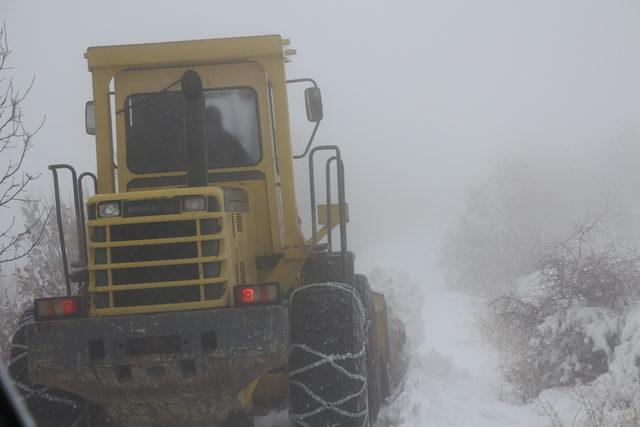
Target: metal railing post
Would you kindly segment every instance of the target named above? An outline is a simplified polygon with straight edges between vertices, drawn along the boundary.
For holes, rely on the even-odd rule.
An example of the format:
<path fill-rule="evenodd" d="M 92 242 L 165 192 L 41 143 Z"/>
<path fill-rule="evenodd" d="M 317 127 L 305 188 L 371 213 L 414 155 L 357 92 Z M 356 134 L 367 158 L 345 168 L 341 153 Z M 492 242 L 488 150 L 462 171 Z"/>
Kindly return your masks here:
<path fill-rule="evenodd" d="M 59 185 L 57 169 L 49 167 L 53 173 L 54 189 L 54 194 L 56 206 L 56 213 L 59 237 L 63 267 L 67 295 L 71 295 L 71 287 L 69 274 L 69 270 L 66 247 L 62 222 L 62 218 L 60 204 Z"/>
<path fill-rule="evenodd" d="M 326 168 L 326 193 L 327 215 L 327 224 L 328 232 L 327 236 L 328 252 L 330 255 L 332 252 L 332 222 L 331 201 L 331 172 L 330 168 L 332 162 L 337 161 L 337 156 L 332 156 L 327 160 L 325 168 Z"/>
<path fill-rule="evenodd" d="M 311 203 L 312 241 L 315 243 L 317 236 L 317 222 L 314 169 L 314 155 L 319 151 L 335 151 L 335 155 L 327 161 L 326 170 L 327 175 L 329 175 L 329 165 L 334 157 L 337 165 L 339 216 L 340 222 L 339 224 L 340 234 L 341 257 L 345 282 L 347 279 L 347 275 L 349 263 L 348 258 L 348 252 L 346 222 L 346 204 L 344 174 L 344 165 L 341 158 L 339 147 L 334 145 L 316 146 L 309 153 L 310 199 Z M 330 201 L 330 178 L 327 183 L 327 194 L 329 197 L 327 204 L 328 222 L 330 221 L 329 207 Z M 328 240 L 333 238 L 328 237 Z"/>

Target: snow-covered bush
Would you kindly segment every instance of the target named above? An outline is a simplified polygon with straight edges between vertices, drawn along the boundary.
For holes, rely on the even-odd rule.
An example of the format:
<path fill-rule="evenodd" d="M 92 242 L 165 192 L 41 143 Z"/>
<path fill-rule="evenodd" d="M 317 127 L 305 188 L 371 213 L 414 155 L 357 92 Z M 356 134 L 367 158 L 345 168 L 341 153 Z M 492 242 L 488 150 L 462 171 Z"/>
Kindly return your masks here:
<path fill-rule="evenodd" d="M 616 241 L 607 241 L 607 237 L 603 230 L 609 217 L 605 213 L 591 222 L 576 224 L 565 240 L 548 244 L 538 256 L 537 267 L 539 277 L 529 295 L 537 306 L 544 308 L 548 315 L 562 308 L 568 308 L 577 306 L 602 307 L 620 311 L 629 306 L 630 299 L 640 295 L 640 280 L 639 257 L 637 251 L 618 245 Z"/>
<path fill-rule="evenodd" d="M 478 313 L 477 324 L 480 335 L 484 342 L 494 349 L 497 353 L 499 366 L 505 377 L 525 399 L 535 396 L 542 387 L 540 380 L 540 373 L 536 365 L 540 357 L 541 349 L 533 344 L 539 335 L 535 326 L 541 322 L 537 308 L 530 304 L 515 297 L 505 296 L 489 302 L 485 312 Z"/>
<path fill-rule="evenodd" d="M 633 251 L 617 246 L 614 241 L 603 244 L 599 226 L 605 218 L 601 217 L 594 222 L 575 226 L 568 238 L 547 247 L 538 254 L 538 273 L 521 281 L 515 290 L 490 302 L 486 311 L 479 316 L 478 326 L 485 341 L 497 351 L 502 369 L 506 377 L 526 399 L 534 398 L 543 390 L 551 387 L 590 383 L 608 370 L 613 358 L 614 349 L 620 342 L 621 320 L 630 305 L 639 298 L 640 271 L 637 254 Z"/>
<path fill-rule="evenodd" d="M 542 386 L 555 385 L 569 385 L 578 382 L 589 383 L 608 370 L 608 363 L 612 354 L 612 349 L 618 338 L 618 326 L 619 316 L 607 309 L 596 307 L 575 307 L 555 314 L 548 317 L 536 328 L 537 336 L 532 340 L 531 344 L 539 349 L 538 366 L 541 375 L 540 382 Z"/>
<path fill-rule="evenodd" d="M 640 304 L 620 315 L 615 318 L 601 312 L 596 316 L 583 310 L 578 316 L 588 316 L 581 323 L 588 325 L 584 332 L 593 337 L 593 341 L 601 352 L 607 353 L 608 370 L 588 384 L 579 383 L 574 386 L 561 389 L 549 389 L 541 393 L 537 400 L 544 405 L 552 408 L 558 415 L 560 425 L 574 425 L 597 426 L 607 425 L 624 426 L 640 426 Z"/>

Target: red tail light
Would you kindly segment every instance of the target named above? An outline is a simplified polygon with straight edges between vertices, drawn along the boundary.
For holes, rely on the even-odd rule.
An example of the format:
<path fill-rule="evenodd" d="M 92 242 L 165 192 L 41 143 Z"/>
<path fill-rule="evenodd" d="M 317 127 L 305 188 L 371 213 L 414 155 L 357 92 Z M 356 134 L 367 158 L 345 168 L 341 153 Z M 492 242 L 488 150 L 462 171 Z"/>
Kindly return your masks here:
<path fill-rule="evenodd" d="M 234 289 L 235 305 L 256 304 L 276 302 L 280 299 L 279 283 L 270 283 L 270 284 L 242 286 L 236 286 Z"/>
<path fill-rule="evenodd" d="M 79 315 L 81 311 L 81 304 L 79 296 L 67 296 L 65 297 L 60 297 L 36 299 L 34 303 L 36 318 L 41 319 L 47 319 L 63 317 L 70 317 Z"/>
<path fill-rule="evenodd" d="M 251 288 L 243 288 L 242 291 L 241 295 L 240 302 L 245 303 L 253 303 L 255 300 L 254 290 Z"/>

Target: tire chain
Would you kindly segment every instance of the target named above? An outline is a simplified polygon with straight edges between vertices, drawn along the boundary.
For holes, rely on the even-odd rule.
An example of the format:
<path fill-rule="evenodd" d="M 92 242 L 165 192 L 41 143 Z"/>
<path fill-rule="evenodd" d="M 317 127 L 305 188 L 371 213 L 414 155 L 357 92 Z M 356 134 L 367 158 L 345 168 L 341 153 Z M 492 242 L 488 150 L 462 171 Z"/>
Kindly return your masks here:
<path fill-rule="evenodd" d="M 363 321 L 363 342 L 358 352 L 333 355 L 328 355 L 299 343 L 293 343 L 290 347 L 299 349 L 320 358 L 315 362 L 292 371 L 288 374 L 290 378 L 296 375 L 325 364 L 329 364 L 344 375 L 362 382 L 361 390 L 336 401 L 327 401 L 316 394 L 306 385 L 297 381 L 291 381 L 290 383 L 300 388 L 310 397 L 322 406 L 302 414 L 289 414 L 295 423 L 306 427 L 310 426 L 303 420 L 326 410 L 330 410 L 344 416 L 355 418 L 364 417 L 362 426 L 367 426 L 369 412 L 368 399 L 364 399 L 365 407 L 361 412 L 350 412 L 338 407 L 350 400 L 358 397 L 367 392 L 367 376 L 350 372 L 335 362 L 339 360 L 357 359 L 366 355 L 367 332 L 369 325 L 361 299 L 357 292 L 350 286 L 339 283 L 321 283 L 307 285 L 296 289 L 291 294 L 289 301 L 293 302 L 295 294 L 300 290 L 316 287 L 327 288 L 333 288 L 350 293 L 354 296 L 357 302 L 357 307 Z"/>

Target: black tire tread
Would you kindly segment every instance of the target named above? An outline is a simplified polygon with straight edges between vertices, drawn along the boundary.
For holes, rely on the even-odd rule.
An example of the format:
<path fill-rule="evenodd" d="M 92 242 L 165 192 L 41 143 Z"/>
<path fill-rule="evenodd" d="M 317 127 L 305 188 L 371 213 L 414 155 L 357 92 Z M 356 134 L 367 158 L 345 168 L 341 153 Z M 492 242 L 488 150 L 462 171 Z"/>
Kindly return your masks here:
<path fill-rule="evenodd" d="M 379 353 L 376 336 L 375 307 L 374 308 L 373 294 L 366 276 L 361 274 L 355 274 L 355 287 L 359 294 L 365 309 L 367 321 L 367 368 L 369 417 L 372 423 L 376 421 L 382 400 L 381 381 L 381 365 L 379 361 Z"/>
<path fill-rule="evenodd" d="M 315 414 L 300 420 L 307 425 L 329 425 L 356 426 L 369 425 L 368 402 L 366 387 L 366 353 L 360 354 L 366 338 L 365 319 L 360 298 L 352 287 L 341 284 L 329 283 L 308 285 L 295 291 L 291 298 L 291 340 L 292 344 L 289 366 L 290 375 L 289 390 L 290 409 L 293 425 L 298 425 L 296 415 L 303 414 L 318 410 Z M 341 355 L 350 354 L 358 356 L 334 361 L 336 365 L 353 374 L 365 377 L 364 381 L 347 375 L 329 363 L 325 363 L 303 372 L 294 373 L 300 369 L 323 359 L 300 348 L 297 343 L 326 355 Z M 337 406 L 338 411 L 328 408 L 321 409 L 322 405 L 301 388 L 297 383 L 302 384 L 326 402 L 336 402 L 348 396 L 356 396 Z M 339 413 L 340 410 L 351 413 L 365 413 L 358 417 L 349 416 Z"/>

